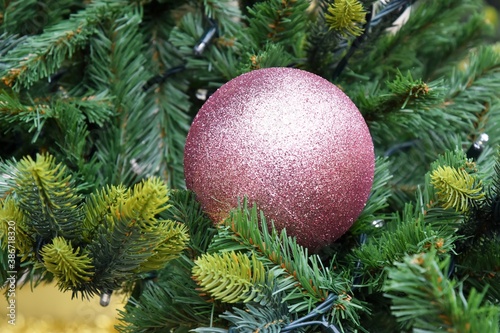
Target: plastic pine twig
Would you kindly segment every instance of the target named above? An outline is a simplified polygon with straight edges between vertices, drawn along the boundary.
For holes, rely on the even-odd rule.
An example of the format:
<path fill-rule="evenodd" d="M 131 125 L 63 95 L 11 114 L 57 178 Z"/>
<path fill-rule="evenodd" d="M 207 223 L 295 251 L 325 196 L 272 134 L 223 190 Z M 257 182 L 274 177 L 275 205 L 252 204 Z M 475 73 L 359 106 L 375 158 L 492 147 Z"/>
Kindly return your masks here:
<path fill-rule="evenodd" d="M 362 4 L 357 0 L 337 0 L 329 6 L 325 15 L 325 20 L 332 30 L 335 30 L 342 35 L 346 37 L 350 35 L 353 36 L 358 36 L 362 34 L 364 30 L 358 25 L 366 23 L 366 13 Z"/>
<path fill-rule="evenodd" d="M 193 53 L 197 56 L 201 56 L 204 51 L 205 51 L 206 47 L 214 37 L 218 34 L 218 30 L 217 25 L 215 21 L 209 18 L 210 25 L 204 32 L 201 38 L 193 48 Z M 144 84 L 143 89 L 145 91 L 149 90 L 153 85 L 161 84 L 167 80 L 171 76 L 177 73 L 184 71 L 186 68 L 185 63 L 168 69 L 161 74 L 155 76 L 150 79 Z"/>

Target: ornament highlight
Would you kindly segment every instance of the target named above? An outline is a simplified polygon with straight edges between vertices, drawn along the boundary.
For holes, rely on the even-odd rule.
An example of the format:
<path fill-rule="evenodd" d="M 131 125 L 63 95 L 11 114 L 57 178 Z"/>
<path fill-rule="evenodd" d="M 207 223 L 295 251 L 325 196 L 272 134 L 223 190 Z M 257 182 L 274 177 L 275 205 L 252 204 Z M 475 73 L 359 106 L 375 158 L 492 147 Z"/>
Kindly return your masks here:
<path fill-rule="evenodd" d="M 274 224 L 278 230 L 286 228 L 288 235 L 296 237 L 298 243 L 314 251 L 332 242 L 344 234 L 352 225 L 364 207 L 372 186 L 375 162 L 373 144 L 367 125 L 355 105 L 341 90 L 327 80 L 306 71 L 292 68 L 268 68 L 257 70 L 238 76 L 222 86 L 206 101 L 194 119 L 186 140 L 184 163 L 187 188 L 193 191 L 206 212 L 215 223 L 228 216 L 229 211 L 237 206 L 238 201 L 246 196 L 250 203 L 255 203 Z"/>

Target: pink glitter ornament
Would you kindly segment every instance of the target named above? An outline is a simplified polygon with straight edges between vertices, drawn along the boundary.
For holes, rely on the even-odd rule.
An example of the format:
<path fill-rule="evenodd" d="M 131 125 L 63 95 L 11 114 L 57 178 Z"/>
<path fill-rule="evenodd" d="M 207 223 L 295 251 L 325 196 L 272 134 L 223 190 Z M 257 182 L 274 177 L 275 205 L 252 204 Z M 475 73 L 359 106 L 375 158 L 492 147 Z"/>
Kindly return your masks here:
<path fill-rule="evenodd" d="M 374 148 L 367 125 L 355 105 L 341 90 L 328 81 L 314 74 L 302 70 L 289 68 L 267 68 L 250 72 L 233 79 L 221 87 L 206 101 L 193 121 L 186 141 L 184 161 L 186 186 L 195 193 L 206 213 L 216 222 L 228 216 L 228 211 L 237 206 L 238 200 L 247 196 L 250 203 L 256 203 L 268 219 L 274 220 L 277 229 L 286 228 L 288 235 L 296 237 L 298 243 L 314 251 L 342 236 L 352 225 L 364 207 L 371 189 L 374 173 Z"/>

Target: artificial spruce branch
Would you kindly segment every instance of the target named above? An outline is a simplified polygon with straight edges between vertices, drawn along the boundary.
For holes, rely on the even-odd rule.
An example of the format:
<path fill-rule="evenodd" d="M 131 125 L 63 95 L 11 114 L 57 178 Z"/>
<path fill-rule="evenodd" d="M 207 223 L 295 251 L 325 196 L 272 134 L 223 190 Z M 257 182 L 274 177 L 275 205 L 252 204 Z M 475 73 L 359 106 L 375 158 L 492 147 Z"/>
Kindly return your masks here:
<path fill-rule="evenodd" d="M 418 254 L 411 256 L 407 256 L 401 261 L 395 263 L 395 267 L 388 269 L 389 280 L 387 281 L 384 289 L 391 300 L 394 314 L 405 328 L 411 327 L 415 330 L 422 331 L 445 332 L 499 332 L 498 324 L 500 312 L 498 308 L 484 301 L 487 290 L 479 291 L 473 289 L 466 295 L 461 283 L 447 278 L 450 261 L 450 256 L 440 259 L 435 250 L 424 254 Z"/>
<path fill-rule="evenodd" d="M 144 180 L 133 187 L 111 186 L 85 197 L 78 192 L 78 187 L 64 165 L 56 163 L 52 155 L 38 155 L 35 161 L 28 157 L 16 163 L 7 161 L 0 166 L 3 173 L 0 190 L 2 194 L 0 217 L 0 232 L 2 248 L 9 242 L 9 226 L 14 224 L 17 231 L 16 247 L 22 259 L 34 264 L 34 269 L 50 272 L 57 280 L 60 288 L 87 297 L 99 292 L 120 289 L 123 283 L 147 272 L 160 269 L 181 254 L 190 240 L 186 226 L 175 221 L 158 219 L 158 215 L 168 208 L 168 190 L 165 183 L 157 177 Z"/>
<path fill-rule="evenodd" d="M 390 216 L 384 211 L 388 206 L 388 200 L 391 194 L 390 184 L 389 183 L 393 175 L 389 172 L 390 164 L 388 159 L 379 157 L 375 160 L 375 164 L 374 183 L 373 181 L 371 192 L 365 207 L 350 230 L 353 235 L 359 235 L 364 233 L 368 234 L 374 232 L 374 223 L 390 219 Z"/>
<path fill-rule="evenodd" d="M 460 37 L 453 33 L 462 26 L 454 24 L 458 20 L 468 21 L 472 13 L 476 12 L 479 5 L 477 2 L 469 0 L 461 1 L 446 0 L 437 2 L 424 0 L 415 5 L 407 22 L 393 33 L 386 33 L 373 41 L 373 47 L 369 47 L 369 54 L 362 52 L 356 55 L 357 61 L 354 61 L 353 69 L 361 75 L 369 72 L 371 77 L 384 80 L 398 70 L 404 72 L 409 69 L 414 73 L 421 71 L 424 64 L 419 62 L 419 58 L 427 60 L 431 63 L 440 59 L 441 54 L 436 54 L 434 50 L 439 49 L 443 52 L 453 52 L 453 42 Z M 446 31 L 437 27 L 440 25 L 449 26 L 451 31 L 444 35 Z M 369 65 L 378 64 L 375 69 L 369 70 Z M 450 44 L 443 48 L 443 43 Z M 439 37 L 446 36 L 446 38 L 437 38 L 437 33 Z M 429 76 L 421 78 L 427 80 Z"/>
<path fill-rule="evenodd" d="M 189 236 L 187 228 L 185 225 L 169 220 L 164 221 L 157 221 L 154 227 L 147 231 L 162 235 L 159 237 L 160 241 L 156 245 L 153 254 L 147 258 L 147 260 L 140 265 L 136 272 L 140 273 L 159 270 L 165 267 L 171 260 L 178 258 L 186 248 L 189 241 Z"/>
<path fill-rule="evenodd" d="M 436 187 L 438 199 L 442 202 L 444 209 L 453 208 L 458 211 L 464 212 L 469 209 L 470 204 L 483 198 L 484 196 L 482 185 L 480 181 L 479 181 L 462 169 L 455 169 L 449 166 L 439 167 L 431 173 L 432 184 Z"/>
<path fill-rule="evenodd" d="M 92 241 L 88 246 L 88 250 L 91 256 L 94 260 L 95 272 L 92 285 L 87 285 L 88 289 L 84 291 L 92 296 L 94 290 L 114 290 L 119 289 L 124 282 L 133 278 L 136 271 L 153 253 L 160 240 L 160 234 L 146 234 L 141 231 L 141 221 L 132 220 L 124 216 L 117 218 L 113 218 L 112 221 L 99 226 L 96 235 Z"/>
<path fill-rule="evenodd" d="M 321 282 L 315 279 L 311 281 L 299 281 L 303 278 L 311 276 L 311 274 L 302 274 L 305 270 L 310 273 L 309 259 L 306 249 L 296 244 L 294 240 L 288 237 L 284 231 L 280 234 L 271 226 L 271 233 L 267 229 L 266 219 L 261 212 L 257 210 L 256 205 L 249 209 L 244 202 L 242 208 L 233 212 L 231 216 L 225 221 L 228 229 L 224 228 L 220 230 L 220 236 L 214 238 L 210 251 L 219 251 L 223 243 L 228 241 L 232 242 L 237 241 L 234 245 L 236 249 L 243 249 L 247 248 L 254 249 L 260 253 L 271 263 L 285 271 L 287 275 L 293 278 L 310 296 L 317 300 L 323 300 L 326 296 L 325 291 L 319 288 Z M 317 271 L 314 277 L 318 277 L 320 264 L 318 260 L 313 258 L 313 262 Z M 285 241 L 285 245 L 280 243 Z M 262 228 L 258 227 L 262 224 Z"/>
<path fill-rule="evenodd" d="M 21 261 L 25 261 L 33 256 L 32 251 L 35 245 L 35 241 L 32 236 L 32 230 L 28 227 L 29 223 L 29 219 L 18 206 L 12 198 L 9 198 L 4 200 L 0 200 L 0 239 L 3 240 L 0 245 L 4 251 L 7 250 L 9 238 L 10 235 L 10 240 L 15 240 L 14 245 L 17 250 Z M 15 238 L 13 233 L 15 230 Z"/>
<path fill-rule="evenodd" d="M 186 228 L 173 221 L 157 220 L 156 215 L 169 207 L 165 204 L 168 200 L 166 185 L 155 177 L 136 185 L 132 190 L 124 191 L 121 187 L 108 189 L 108 193 L 102 192 L 103 198 L 93 197 L 91 204 L 96 205 L 103 201 L 104 205 L 90 211 L 92 216 L 97 216 L 102 222 L 96 225 L 88 249 L 94 259 L 96 269 L 94 285 L 103 290 L 113 290 L 119 288 L 122 283 L 139 273 L 158 269 L 163 267 L 171 260 L 177 257 L 186 246 L 189 239 Z M 113 252 L 112 258 L 108 255 Z M 87 224 L 92 226 L 92 222 Z"/>
<path fill-rule="evenodd" d="M 269 306 L 261 307 L 251 305 L 247 305 L 247 309 L 243 310 L 244 309 L 235 308 L 231 311 L 225 312 L 221 317 L 225 319 L 233 324 L 232 328 L 241 332 L 247 331 L 256 332 L 262 331 L 271 332 L 281 332 L 285 326 L 291 322 L 290 318 L 286 310 L 282 303 L 280 304 L 279 300 L 275 300 L 274 304 L 269 304 Z M 198 333 L 206 333 L 213 332 L 212 330 L 205 328 L 201 328 L 195 331 Z M 300 328 L 293 330 L 298 333 L 305 332 Z"/>
<path fill-rule="evenodd" d="M 491 44 L 494 27 L 484 12 L 483 1 L 467 0 L 330 0 L 239 0 L 165 0 L 15 1 L 0 2 L 0 284 L 4 283 L 14 250 L 17 273 L 38 281 L 55 281 L 62 290 L 86 297 L 122 289 L 131 296 L 125 310 L 120 312 L 120 333 L 176 331 L 205 333 L 353 331 L 376 332 L 498 332 L 500 288 L 500 166 L 493 148 L 500 143 L 499 47 Z M 369 125 L 377 157 L 374 186 L 364 211 L 347 234 L 312 256 L 284 232 L 278 233 L 255 208 L 239 207 L 223 225 L 213 225 L 192 193 L 184 190 L 183 161 L 184 140 L 197 110 L 213 90 L 240 74 L 262 67 L 298 67 L 331 79 L 353 100 Z M 463 151 L 483 132 L 491 138 L 478 160 L 468 160 Z M 217 31 L 200 52 L 194 50 L 207 30 Z M 16 232 L 14 245 L 9 243 L 14 223 Z M 306 326 L 305 317 L 317 326 Z M 408 20 L 395 22 L 401 14 Z"/>
<path fill-rule="evenodd" d="M 118 328 L 119 332 L 128 333 L 137 332 L 137 330 L 144 330 L 153 332 L 168 329 L 193 329 L 200 326 L 218 325 L 221 320 L 214 315 L 215 311 L 223 312 L 219 307 L 221 305 L 207 297 L 202 297 L 194 280 L 191 279 L 192 269 L 195 263 L 183 253 L 179 258 L 172 260 L 167 269 L 159 270 L 154 280 L 144 281 L 142 285 L 139 283 L 135 284 L 143 289 L 137 294 L 133 294 L 125 311 L 120 311 L 121 322 Z"/>
<path fill-rule="evenodd" d="M 362 4 L 357 0 L 336 0 L 328 7 L 328 11 L 325 17 L 326 23 L 331 27 L 329 28 L 335 30 L 340 34 L 346 36 L 358 36 L 362 34 L 364 30 L 362 27 L 366 22 L 365 18 L 367 13 Z"/>
<path fill-rule="evenodd" d="M 1 90 L 0 93 L 0 118 L 4 127 L 9 123 L 15 122 L 27 124 L 26 129 L 31 132 L 35 131 L 39 132 L 43 126 L 47 117 L 51 112 L 51 108 L 48 104 L 28 105 L 24 105 L 16 95 L 10 94 L 5 90 Z M 4 128 L 5 131 L 8 128 Z"/>
<path fill-rule="evenodd" d="M 186 190 L 172 190 L 169 194 L 171 198 L 169 202 L 170 206 L 169 209 L 160 213 L 160 217 L 166 220 L 176 221 L 178 223 L 187 227 L 189 236 L 188 251 L 189 256 L 194 259 L 206 252 L 212 240 L 212 238 L 217 232 L 216 226 L 214 226 L 212 221 L 205 215 L 198 201 L 196 201 L 194 193 Z"/>
<path fill-rule="evenodd" d="M 193 277 L 201 287 L 202 291 L 207 293 L 216 299 L 226 303 L 249 302 L 256 298 L 262 291 L 266 274 L 263 264 L 257 259 L 256 255 L 252 254 L 251 260 L 246 254 L 233 252 L 224 252 L 221 254 L 206 254 L 197 259 L 193 268 Z"/>
<path fill-rule="evenodd" d="M 335 322 L 344 319 L 354 322 L 358 320 L 359 303 L 349 295 L 351 287 L 351 275 L 337 274 L 329 267 L 325 267 L 317 255 L 309 255 L 307 249 L 297 244 L 293 238 L 288 237 L 285 230 L 278 233 L 272 224 L 268 225 L 265 217 L 255 206 L 248 208 L 245 202 L 242 207 L 232 212 L 230 217 L 225 220 L 225 226 L 220 227 L 219 234 L 215 236 L 209 249 L 209 253 L 216 253 L 230 251 L 247 251 L 254 252 L 264 264 L 266 268 L 275 277 L 276 292 L 286 292 L 288 296 L 283 300 L 288 303 L 288 307 L 291 314 L 304 312 L 312 307 L 315 303 L 323 301 L 332 293 L 340 296 L 335 303 L 339 306 L 334 307 L 330 314 Z"/>
<path fill-rule="evenodd" d="M 13 194 L 16 198 L 16 203 L 20 209 L 30 221 L 29 228 L 35 231 L 37 237 L 47 240 L 57 236 L 61 236 L 70 239 L 78 239 L 81 235 L 81 209 L 82 197 L 78 194 L 70 175 L 61 163 L 57 164 L 51 155 L 37 155 L 36 160 L 29 157 L 24 158 L 15 165 L 8 163 L 2 165 L 2 170 L 8 175 L 7 186 L 4 190 L 4 194 Z"/>
<path fill-rule="evenodd" d="M 2 11 L 3 25 L 2 30 L 13 32 L 23 35 L 37 34 L 41 32 L 46 25 L 52 25 L 57 23 L 64 19 L 64 17 L 68 15 L 73 1 L 69 0 L 59 0 L 55 5 L 47 4 L 34 1 L 7 1 L 0 7 Z M 47 6 L 51 6 L 50 10 L 48 10 Z"/>
<path fill-rule="evenodd" d="M 59 286 L 61 290 L 67 290 L 89 282 L 93 273 L 92 259 L 86 254 L 81 253 L 80 248 L 75 248 L 65 239 L 61 237 L 57 237 L 52 240 L 52 243 L 45 245 L 40 252 L 45 268 L 57 278 Z"/>
<path fill-rule="evenodd" d="M 301 0 L 285 0 L 283 1 L 275 1 L 258 3 L 254 6 L 248 9 L 250 14 L 249 21 L 249 28 L 246 32 L 252 40 L 250 41 L 256 46 L 264 46 L 269 39 L 274 43 L 278 43 L 293 36 L 301 38 L 302 32 L 306 25 L 307 18 L 304 14 L 308 6 L 308 2 Z M 294 49 L 287 49 L 288 53 Z"/>
<path fill-rule="evenodd" d="M 409 254 L 415 254 L 434 250 L 440 253 L 448 253 L 453 251 L 454 243 L 457 239 L 457 236 L 452 235 L 447 229 L 438 227 L 437 228 L 426 222 L 425 217 L 420 210 L 411 205 L 407 205 L 401 214 L 397 214 L 393 220 L 388 223 L 388 227 L 380 235 L 354 251 L 352 258 L 354 261 L 357 257 L 362 263 L 363 275 L 362 279 L 376 283 L 377 287 L 381 287 L 380 283 L 385 279 L 380 274 L 387 267 L 391 267 L 394 261 L 402 260 L 402 256 Z"/>
<path fill-rule="evenodd" d="M 405 75 L 397 70 L 395 77 L 385 82 L 387 91 L 374 90 L 373 93 L 360 92 L 358 96 L 354 96 L 358 102 L 359 107 L 366 120 L 373 128 L 378 129 L 380 125 L 384 128 L 391 123 L 398 127 L 404 127 L 410 129 L 419 128 L 424 121 L 428 121 L 431 115 L 430 108 L 437 103 L 443 102 L 444 94 L 441 81 L 428 83 L 424 82 L 420 79 L 414 79 L 410 71 Z"/>
<path fill-rule="evenodd" d="M 28 87 L 40 79 L 48 77 L 61 67 L 62 63 L 73 55 L 77 49 L 81 47 L 86 43 L 88 38 L 95 32 L 96 25 L 102 17 L 108 17 L 121 10 L 128 5 L 127 1 L 98 1 L 89 6 L 87 9 L 73 16 L 70 20 L 61 22 L 45 30 L 42 34 L 33 36 L 20 46 L 10 53 L 8 55 L 5 60 L 9 68 L 8 72 L 2 74 L 2 80 L 7 86 L 12 87 L 17 90 L 23 87 Z M 23 61 L 16 64 L 18 58 L 23 58 Z M 36 49 L 36 53 L 31 51 Z"/>
<path fill-rule="evenodd" d="M 453 127 L 461 127 L 463 130 L 470 129 L 470 123 L 481 123 L 478 118 L 487 116 L 483 112 L 488 112 L 489 106 L 496 101 L 497 97 L 493 91 L 500 88 L 500 55 L 493 46 L 482 46 L 471 50 L 464 61 L 464 70 L 457 69 L 449 79 L 449 89 L 443 104 L 436 106 L 445 110 L 447 124 L 454 123 Z M 474 135 L 480 134 L 483 130 L 482 128 L 472 129 Z"/>
<path fill-rule="evenodd" d="M 112 219 L 112 214 L 116 214 L 121 208 L 130 195 L 130 191 L 124 186 L 109 186 L 90 194 L 87 199 L 84 211 L 85 217 L 82 222 L 84 227 L 82 236 L 86 242 L 90 242 L 94 237 L 99 225 L 103 224 Z"/>

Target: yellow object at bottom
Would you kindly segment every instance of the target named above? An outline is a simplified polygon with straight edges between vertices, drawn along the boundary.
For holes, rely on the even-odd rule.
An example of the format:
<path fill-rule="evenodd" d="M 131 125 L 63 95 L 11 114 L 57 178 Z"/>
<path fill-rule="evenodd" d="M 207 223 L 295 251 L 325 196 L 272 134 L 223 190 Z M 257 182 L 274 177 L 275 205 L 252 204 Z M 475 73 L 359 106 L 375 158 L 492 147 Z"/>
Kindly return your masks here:
<path fill-rule="evenodd" d="M 118 322 L 118 309 L 123 309 L 123 295 L 111 296 L 111 303 L 106 307 L 100 306 L 98 297 L 89 300 L 71 299 L 71 292 L 62 293 L 53 285 L 39 285 L 32 291 L 28 285 L 22 288 L 17 287 L 14 296 L 6 300 L 4 296 L 0 296 L 0 333 L 19 333 L 23 332 L 30 333 L 102 333 L 117 332 L 114 327 Z M 14 306 L 10 305 L 13 299 Z"/>

